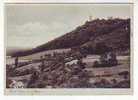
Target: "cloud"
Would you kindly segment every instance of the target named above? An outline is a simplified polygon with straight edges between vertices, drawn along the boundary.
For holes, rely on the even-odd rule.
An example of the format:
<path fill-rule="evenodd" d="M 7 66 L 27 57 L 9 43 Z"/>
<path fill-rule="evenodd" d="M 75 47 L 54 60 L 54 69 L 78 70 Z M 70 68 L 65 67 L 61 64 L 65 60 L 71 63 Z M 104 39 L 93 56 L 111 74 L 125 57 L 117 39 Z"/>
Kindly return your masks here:
<path fill-rule="evenodd" d="M 7 35 L 8 36 L 7 39 L 8 40 L 7 43 L 8 47 L 9 45 L 16 46 L 20 46 L 27 47 L 31 46 L 34 47 L 40 45 L 49 41 L 53 39 L 54 38 L 58 37 L 62 35 L 68 31 L 69 31 L 74 27 L 72 25 L 71 23 L 70 25 L 65 23 L 59 22 L 55 22 L 48 24 L 37 22 L 30 22 L 26 23 L 22 25 L 8 25 L 7 30 L 8 30 Z M 71 28 L 70 26 L 71 26 L 72 26 Z"/>

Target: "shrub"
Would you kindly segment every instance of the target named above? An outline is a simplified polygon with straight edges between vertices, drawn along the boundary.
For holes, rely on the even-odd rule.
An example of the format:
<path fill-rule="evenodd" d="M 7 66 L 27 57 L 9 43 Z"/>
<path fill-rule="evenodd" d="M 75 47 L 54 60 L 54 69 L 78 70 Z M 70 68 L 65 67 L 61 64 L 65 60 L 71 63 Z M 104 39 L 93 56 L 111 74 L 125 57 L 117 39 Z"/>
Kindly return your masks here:
<path fill-rule="evenodd" d="M 93 67 L 100 67 L 100 65 L 98 61 L 95 61 L 93 65 Z"/>

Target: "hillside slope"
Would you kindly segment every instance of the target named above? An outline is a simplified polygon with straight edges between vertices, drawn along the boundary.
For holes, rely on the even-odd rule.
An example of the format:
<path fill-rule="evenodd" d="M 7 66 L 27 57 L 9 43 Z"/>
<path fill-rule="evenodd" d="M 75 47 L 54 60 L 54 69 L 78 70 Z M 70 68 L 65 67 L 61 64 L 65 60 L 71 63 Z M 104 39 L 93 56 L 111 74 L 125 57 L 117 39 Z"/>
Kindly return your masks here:
<path fill-rule="evenodd" d="M 74 30 L 64 35 L 49 42 L 39 46 L 31 50 L 24 52 L 18 52 L 12 55 L 15 56 L 22 56 L 31 54 L 44 51 L 47 50 L 57 49 L 68 48 L 77 47 L 92 46 L 94 49 L 97 43 L 103 43 L 108 46 L 112 47 L 113 50 L 128 50 L 130 46 L 130 19 L 107 19 L 109 20 L 101 19 L 102 20 L 98 19 L 92 21 L 88 21 L 83 25 L 78 27 Z"/>

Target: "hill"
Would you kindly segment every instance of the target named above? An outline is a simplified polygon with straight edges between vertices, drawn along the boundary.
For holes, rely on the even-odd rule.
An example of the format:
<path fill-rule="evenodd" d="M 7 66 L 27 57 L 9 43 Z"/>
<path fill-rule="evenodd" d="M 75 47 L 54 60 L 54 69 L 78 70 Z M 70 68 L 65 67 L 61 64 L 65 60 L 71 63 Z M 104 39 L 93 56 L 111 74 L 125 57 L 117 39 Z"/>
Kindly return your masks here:
<path fill-rule="evenodd" d="M 24 52 L 30 50 L 32 48 L 27 49 L 29 48 L 25 48 L 13 47 L 9 47 L 9 45 L 6 49 L 6 56 L 10 56 L 17 53 L 18 52 Z"/>
<path fill-rule="evenodd" d="M 98 53 L 107 47 L 112 48 L 112 50 L 118 51 L 118 52 L 122 51 L 127 50 L 129 51 L 130 45 L 130 19 L 122 19 L 116 18 L 114 19 L 97 19 L 90 21 L 85 22 L 85 24 L 76 28 L 76 29 L 64 35 L 49 42 L 39 46 L 31 50 L 29 50 L 21 52 L 17 52 L 12 55 L 13 56 L 23 56 L 27 55 L 44 51 L 49 50 L 55 49 L 70 48 L 78 47 L 81 48 L 85 48 L 90 49 L 91 53 Z"/>

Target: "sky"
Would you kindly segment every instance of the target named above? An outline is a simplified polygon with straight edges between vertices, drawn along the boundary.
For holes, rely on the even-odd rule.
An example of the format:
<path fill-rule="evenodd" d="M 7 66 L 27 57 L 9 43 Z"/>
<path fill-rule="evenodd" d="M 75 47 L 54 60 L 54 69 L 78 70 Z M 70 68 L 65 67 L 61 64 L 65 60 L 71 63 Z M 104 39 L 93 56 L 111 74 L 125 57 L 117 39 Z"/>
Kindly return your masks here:
<path fill-rule="evenodd" d="M 132 5 L 130 4 L 6 4 L 5 7 L 5 24 L 6 40 L 6 44 L 7 48 L 10 47 L 29 48 L 33 48 L 49 41 L 73 30 L 77 27 L 82 25 L 87 21 L 89 20 L 89 16 L 92 16 L 92 19 L 99 18 L 103 18 L 112 17 L 117 18 L 115 17 L 124 18 L 130 18 L 132 14 Z"/>

